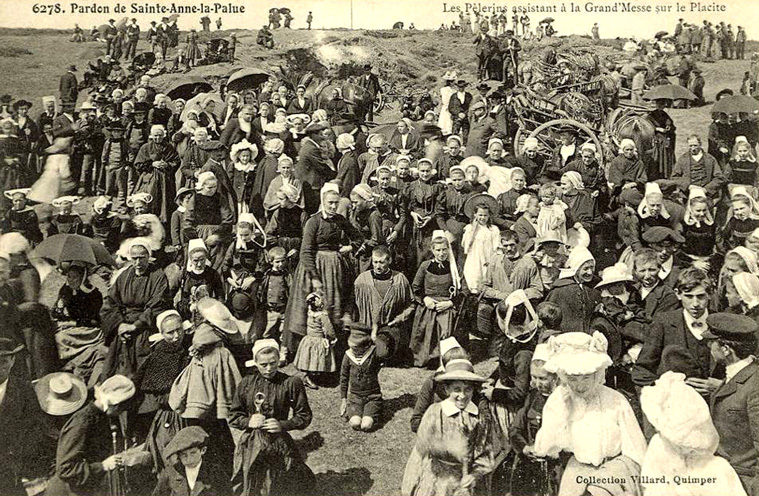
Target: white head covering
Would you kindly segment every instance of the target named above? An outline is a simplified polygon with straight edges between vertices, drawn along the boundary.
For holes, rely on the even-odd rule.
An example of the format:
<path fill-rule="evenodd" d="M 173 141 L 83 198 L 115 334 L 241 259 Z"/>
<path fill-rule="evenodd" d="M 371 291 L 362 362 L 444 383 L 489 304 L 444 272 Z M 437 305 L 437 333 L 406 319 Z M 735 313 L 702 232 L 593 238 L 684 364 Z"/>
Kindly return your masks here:
<path fill-rule="evenodd" d="M 732 276 L 732 280 L 739 295 L 750 310 L 759 305 L 759 276 L 748 272 L 740 272 Z"/>
<path fill-rule="evenodd" d="M 748 162 L 757 162 L 754 153 L 754 148 L 750 144 L 745 136 L 736 136 L 735 141 L 732 152 L 732 158 L 737 161 L 737 154 L 738 148 L 741 144 L 746 145 L 749 153 Z"/>
<path fill-rule="evenodd" d="M 592 336 L 583 332 L 570 332 L 550 337 L 547 343 L 553 355 L 545 364 L 545 370 L 554 373 L 563 372 L 569 375 L 586 375 L 595 373 L 612 365 L 612 361 L 607 353 L 608 341 L 602 333 L 595 331 Z"/>
<path fill-rule="evenodd" d="M 195 238 L 188 241 L 186 271 L 198 274 L 203 272 L 197 272 L 191 263 L 190 256 L 193 252 L 201 250 L 206 254 L 206 266 L 210 266 L 211 264 L 210 260 L 208 259 L 209 251 L 204 241 L 199 238 Z"/>
<path fill-rule="evenodd" d="M 156 318 L 156 328 L 161 332 L 161 327 L 164 321 L 170 317 L 175 316 L 182 320 L 179 312 L 173 309 L 169 309 L 159 314 Z"/>
<path fill-rule="evenodd" d="M 77 196 L 64 196 L 54 199 L 51 203 L 53 207 L 59 208 L 65 203 L 70 203 L 74 205 L 78 204 L 81 199 Z"/>
<path fill-rule="evenodd" d="M 550 346 L 546 343 L 537 344 L 531 359 L 531 361 L 541 361 L 546 362 L 553 356 L 553 352 Z"/>
<path fill-rule="evenodd" d="M 515 214 L 518 214 L 526 212 L 529 206 L 530 199 L 535 197 L 530 194 L 522 194 L 517 198 L 516 203 Z"/>
<path fill-rule="evenodd" d="M 749 218 L 759 219 L 759 202 L 757 202 L 749 191 L 746 186 L 739 185 L 734 187 L 730 191 L 730 197 L 731 201 L 736 199 L 735 196 L 741 196 L 746 198 L 749 202 L 751 207 L 750 208 Z M 728 218 L 732 218 L 732 206 L 728 214 Z"/>
<path fill-rule="evenodd" d="M 351 195 L 355 194 L 364 200 L 373 202 L 375 199 L 374 193 L 372 191 L 370 185 L 363 183 L 355 185 L 351 192 Z"/>
<path fill-rule="evenodd" d="M 439 345 L 440 349 L 440 355 L 441 359 L 448 352 L 452 349 L 458 348 L 462 348 L 460 344 L 455 337 L 449 337 L 440 341 Z"/>
<path fill-rule="evenodd" d="M 529 137 L 524 140 L 523 146 L 523 150 L 528 150 L 532 149 L 537 150 L 539 146 L 539 143 L 537 138 L 531 137 Z"/>
<path fill-rule="evenodd" d="M 126 203 L 128 207 L 133 207 L 135 202 L 139 201 L 146 204 L 150 204 L 153 198 L 149 193 L 143 192 L 138 192 L 140 193 L 135 193 L 129 196 Z"/>
<path fill-rule="evenodd" d="M 266 141 L 264 145 L 264 150 L 270 153 L 281 154 L 284 149 L 284 143 L 281 139 L 277 138 L 271 138 Z"/>
<path fill-rule="evenodd" d="M 136 389 L 132 380 L 122 375 L 115 375 L 105 380 L 102 384 L 94 386 L 94 391 L 95 397 L 103 407 L 105 411 L 111 406 L 117 405 L 126 401 L 134 396 Z"/>
<path fill-rule="evenodd" d="M 206 171 L 199 174 L 197 178 L 197 182 L 195 188 L 198 192 L 201 190 L 206 182 L 212 180 L 217 180 L 217 179 L 214 173 L 210 171 Z"/>
<path fill-rule="evenodd" d="M 337 137 L 336 142 L 336 148 L 339 150 L 344 150 L 348 149 L 353 150 L 355 149 L 355 139 L 352 134 L 346 133 L 342 133 Z"/>
<path fill-rule="evenodd" d="M 101 214 L 107 206 L 112 205 L 112 200 L 105 196 L 100 196 L 93 202 L 92 207 L 93 211 L 97 213 L 97 214 Z"/>
<path fill-rule="evenodd" d="M 619 153 L 622 154 L 625 147 L 630 146 L 630 145 L 634 147 L 637 154 L 637 147 L 635 143 L 632 139 L 628 138 L 623 138 L 620 142 L 620 146 Z"/>
<path fill-rule="evenodd" d="M 17 232 L 10 232 L 0 236 L 0 252 L 8 255 L 12 255 L 21 253 L 25 253 L 30 250 L 31 246 L 28 240 L 21 234 Z"/>
<path fill-rule="evenodd" d="M 165 127 L 161 124 L 155 124 L 151 126 L 150 132 L 151 136 L 154 132 L 159 130 L 165 133 Z"/>
<path fill-rule="evenodd" d="M 595 259 L 591 253 L 586 247 L 580 246 L 576 246 L 570 250 L 567 260 L 565 268 L 560 269 L 560 273 L 559 278 L 573 278 L 581 266 L 588 261 L 595 261 Z"/>
<path fill-rule="evenodd" d="M 432 242 L 438 238 L 445 238 L 448 244 L 449 260 L 450 269 L 453 282 L 453 287 L 456 293 L 461 289 L 461 278 L 458 269 L 453 251 L 451 248 L 451 240 L 444 230 L 434 230 L 431 237 Z"/>
<path fill-rule="evenodd" d="M 757 254 L 747 248 L 743 246 L 739 246 L 727 252 L 726 257 L 731 254 L 738 255 L 744 261 L 747 266 L 750 273 L 759 275 L 759 271 L 758 260 Z"/>
<path fill-rule="evenodd" d="M 702 223 L 694 218 L 691 203 L 692 200 L 699 198 L 708 199 L 705 189 L 696 185 L 689 185 L 689 197 L 687 202 L 683 221 L 688 225 L 694 225 L 698 228 Z M 709 226 L 713 225 L 714 221 L 710 210 L 708 207 L 703 222 Z"/>
<path fill-rule="evenodd" d="M 159 93 L 155 95 L 154 100 L 154 106 L 156 106 L 164 99 L 168 100 L 167 101 L 167 105 L 169 103 L 167 95 L 162 93 Z"/>
<path fill-rule="evenodd" d="M 258 339 L 254 344 L 252 350 L 252 354 L 253 358 L 245 362 L 246 367 L 252 367 L 256 365 L 256 357 L 258 353 L 266 349 L 273 348 L 279 353 L 280 347 L 276 340 L 268 338 L 266 339 Z"/>
<path fill-rule="evenodd" d="M 710 455 L 715 452 L 719 443 L 719 436 L 713 424 L 708 405 L 701 395 L 685 382 L 685 374 L 669 371 L 663 374 L 656 381 L 654 386 L 647 386 L 642 389 L 640 400 L 642 409 L 650 423 L 655 427 L 660 436 L 687 453 L 697 452 L 699 454 Z"/>
<path fill-rule="evenodd" d="M 663 202 L 663 194 L 658 183 L 650 182 L 645 184 L 645 191 L 644 196 L 637 210 L 639 216 L 643 219 L 649 218 L 651 214 L 648 203 L 648 197 L 651 195 L 657 195 L 661 197 Z M 665 219 L 670 219 L 670 214 L 663 203 L 660 212 L 661 217 Z"/>
<path fill-rule="evenodd" d="M 584 184 L 582 180 L 582 177 L 579 172 L 575 171 L 568 171 L 563 174 L 562 178 L 566 179 L 575 189 L 580 190 L 584 190 Z"/>
<path fill-rule="evenodd" d="M 230 157 L 233 162 L 237 162 L 237 158 L 238 154 L 244 150 L 249 150 L 251 154 L 250 162 L 252 163 L 258 154 L 258 149 L 256 145 L 251 143 L 246 140 L 248 139 L 244 139 L 239 142 L 232 145 L 230 152 Z"/>

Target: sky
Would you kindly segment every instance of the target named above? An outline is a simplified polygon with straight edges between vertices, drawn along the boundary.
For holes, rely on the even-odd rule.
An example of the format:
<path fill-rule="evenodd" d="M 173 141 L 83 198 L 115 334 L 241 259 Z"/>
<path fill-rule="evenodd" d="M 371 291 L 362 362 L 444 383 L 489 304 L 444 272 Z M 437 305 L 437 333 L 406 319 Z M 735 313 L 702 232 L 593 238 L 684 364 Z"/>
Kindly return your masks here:
<path fill-rule="evenodd" d="M 160 20 L 161 14 L 131 14 L 132 6 L 144 7 L 156 4 L 186 6 L 202 4 L 212 8 L 216 5 L 245 7 L 243 14 L 211 14 L 212 19 L 222 17 L 224 29 L 257 29 L 266 21 L 269 8 L 288 6 L 294 13 L 293 29 L 304 27 L 307 11 L 314 11 L 313 29 L 343 28 L 366 29 L 389 29 L 397 21 L 403 21 L 407 26 L 413 22 L 418 29 L 436 29 L 443 22 L 458 21 L 457 8 L 465 12 L 479 7 L 507 9 L 509 19 L 513 7 L 556 8 L 556 13 L 530 13 L 533 27 L 546 16 L 554 17 L 557 34 L 589 34 L 594 22 L 598 22 L 602 38 L 629 37 L 645 38 L 660 30 L 672 30 L 678 18 L 682 17 L 687 22 L 701 23 L 704 19 L 732 24 L 734 29 L 738 25 L 746 26 L 749 39 L 756 39 L 752 30 L 759 19 L 759 0 L 726 0 L 721 3 L 709 0 L 694 2 L 682 0 L 571 0 L 554 2 L 546 0 L 471 1 L 445 0 L 167 0 L 82 0 L 60 2 L 61 14 L 33 13 L 33 6 L 43 4 L 33 0 L 1 0 L 0 5 L 0 27 L 68 28 L 77 23 L 86 28 L 102 24 L 109 18 L 136 17 L 141 25 L 146 26 L 150 20 Z M 182 14 L 178 22 L 181 30 L 199 26 L 200 14 Z M 110 9 L 110 13 L 73 14 L 73 3 L 83 6 L 96 6 Z M 626 4 L 641 9 L 650 7 L 650 12 L 619 12 Z M 117 5 L 125 7 L 128 12 L 121 14 L 114 13 Z M 616 12 L 597 12 L 598 8 L 619 10 Z M 47 0 L 44 4 L 54 4 L 56 0 Z M 580 11 L 571 12 L 572 5 Z M 560 11 L 562 6 L 566 6 L 567 12 Z"/>

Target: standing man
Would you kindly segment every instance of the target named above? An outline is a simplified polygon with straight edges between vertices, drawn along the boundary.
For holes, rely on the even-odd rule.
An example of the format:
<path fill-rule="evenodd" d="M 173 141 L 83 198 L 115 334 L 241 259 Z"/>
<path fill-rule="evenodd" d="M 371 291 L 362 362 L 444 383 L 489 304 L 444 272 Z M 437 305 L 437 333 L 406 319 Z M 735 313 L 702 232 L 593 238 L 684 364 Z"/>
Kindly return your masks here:
<path fill-rule="evenodd" d="M 675 40 L 678 40 L 684 29 L 684 24 L 683 26 L 684 19 L 680 18 L 677 23 L 674 32 L 673 36 Z"/>
<path fill-rule="evenodd" d="M 68 67 L 66 74 L 61 76 L 59 86 L 60 100 L 62 104 L 67 103 L 76 104 L 78 96 L 78 82 L 75 73 L 77 70 L 76 66 L 72 65 Z"/>
<path fill-rule="evenodd" d="M 738 31 L 735 38 L 735 45 L 736 59 L 743 60 L 745 51 L 746 35 L 744 28 L 742 26 L 738 26 Z"/>
<path fill-rule="evenodd" d="M 759 495 L 759 366 L 754 355 L 757 345 L 756 335 L 758 331 L 757 324 L 752 318 L 737 314 L 720 313 L 707 317 L 707 329 L 702 336 L 707 342 L 714 361 L 726 365 L 726 379 L 711 397 L 710 408 L 714 425 L 719 435 L 720 441 L 717 454 L 726 459 L 737 473 L 747 493 L 753 496 Z"/>
<path fill-rule="evenodd" d="M 306 19 L 307 25 L 307 29 L 310 30 L 311 30 L 311 26 L 313 19 L 312 11 L 309 11 L 308 15 Z"/>
<path fill-rule="evenodd" d="M 367 121 L 373 121 L 373 104 L 377 97 L 377 95 L 381 93 L 381 86 L 377 74 L 372 68 L 371 64 L 366 64 L 364 67 L 365 74 L 360 78 L 360 86 L 368 92 L 370 96 L 370 100 L 367 105 L 366 118 Z"/>
<path fill-rule="evenodd" d="M 150 28 L 147 30 L 146 39 L 151 45 L 151 52 L 155 54 L 156 45 L 158 44 L 158 34 L 156 25 L 156 21 L 150 21 Z"/>
<path fill-rule="evenodd" d="M 222 20 L 220 16 L 216 21 L 217 30 L 221 30 L 222 28 Z"/>
<path fill-rule="evenodd" d="M 726 54 L 728 59 L 735 59 L 735 36 L 732 30 L 732 27 L 729 23 L 727 26 L 727 30 L 725 34 Z"/>
<path fill-rule="evenodd" d="M 118 30 L 115 25 L 115 19 L 109 19 L 109 24 L 106 28 L 104 33 L 106 41 L 106 54 L 111 56 L 112 52 L 112 47 L 113 41 L 117 34 L 118 34 Z"/>
<path fill-rule="evenodd" d="M 514 31 L 508 29 L 505 34 L 505 38 L 500 43 L 500 48 L 503 55 L 503 67 L 502 82 L 507 83 L 509 68 L 512 67 L 513 74 L 512 85 L 515 86 L 518 82 L 518 54 L 521 50 L 521 46 L 518 40 L 514 36 Z"/>
<path fill-rule="evenodd" d="M 167 17 L 163 17 L 156 31 L 157 37 L 156 41 L 160 45 L 161 51 L 162 60 L 166 60 L 166 54 L 169 42 L 169 28 L 168 23 L 169 19 Z"/>
<path fill-rule="evenodd" d="M 525 39 L 529 39 L 530 37 L 530 18 L 526 13 L 521 16 L 520 20 L 522 25 L 523 37 Z"/>
<path fill-rule="evenodd" d="M 205 32 L 209 32 L 210 30 L 211 19 L 207 16 L 203 16 L 200 20 L 201 26 L 202 24 L 202 30 Z"/>
<path fill-rule="evenodd" d="M 594 23 L 591 32 L 592 30 L 592 36 L 594 40 L 596 40 L 600 39 L 600 36 L 598 23 Z"/>
<path fill-rule="evenodd" d="M 130 24 L 126 28 L 126 35 L 127 41 L 126 45 L 125 58 L 129 60 L 135 57 L 136 53 L 136 49 L 140 34 L 140 28 L 135 18 L 132 18 Z"/>
<path fill-rule="evenodd" d="M 466 140 L 469 130 L 469 113 L 473 98 L 471 94 L 466 91 L 467 83 L 464 79 L 457 81 L 456 85 L 458 89 L 449 99 L 449 110 L 453 119 L 452 133 L 460 136 Z"/>

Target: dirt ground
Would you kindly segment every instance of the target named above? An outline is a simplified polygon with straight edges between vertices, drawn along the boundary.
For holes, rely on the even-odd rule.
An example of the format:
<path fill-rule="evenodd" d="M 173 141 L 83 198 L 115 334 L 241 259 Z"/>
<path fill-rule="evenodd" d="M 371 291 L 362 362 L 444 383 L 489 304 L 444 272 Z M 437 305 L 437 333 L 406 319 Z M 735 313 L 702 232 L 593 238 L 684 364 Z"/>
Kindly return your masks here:
<path fill-rule="evenodd" d="M 410 431 L 409 422 L 416 394 L 423 381 L 432 372 L 418 369 L 386 368 L 380 374 L 385 402 L 385 410 L 378 430 L 371 433 L 354 433 L 338 415 L 339 393 L 338 388 L 324 388 L 308 394 L 315 417 L 309 429 L 294 434 L 318 478 L 317 493 L 338 496 L 385 496 L 398 494 L 404 467 L 415 440 Z M 275 33 L 276 50 L 269 51 L 255 46 L 255 32 L 238 31 L 238 61 L 234 64 L 222 64 L 197 68 L 191 73 L 203 76 L 227 74 L 237 67 L 255 66 L 273 71 L 284 62 L 288 49 L 313 48 L 324 62 L 339 62 L 347 57 L 357 63 L 371 62 L 381 69 L 381 78 L 390 78 L 402 85 L 412 82 L 428 87 L 436 97 L 439 78 L 444 71 L 455 69 L 473 79 L 475 60 L 471 40 L 454 34 L 419 31 L 415 33 L 386 31 L 296 31 Z M 0 31 L 0 93 L 9 93 L 15 98 L 23 97 L 34 102 L 33 116 L 40 111 L 40 97 L 49 94 L 57 94 L 58 78 L 68 64 L 77 64 L 81 75 L 87 60 L 101 55 L 105 45 L 94 42 L 77 44 L 68 42 L 68 34 Z M 749 68 L 749 61 L 721 61 L 702 65 L 706 82 L 705 95 L 710 102 L 722 88 L 739 89 L 743 73 Z M 686 137 L 693 133 L 706 137 L 709 121 L 709 106 L 697 109 L 669 111 L 677 126 L 678 154 L 684 152 Z M 55 273 L 45 282 L 45 301 L 53 299 L 63 279 Z M 491 360 L 477 364 L 477 370 L 488 375 L 496 364 Z M 379 122 L 393 122 L 398 112 L 390 109 L 378 117 Z M 599 50 L 608 52 L 618 42 L 608 39 Z M 156 85 L 168 84 L 174 76 L 156 78 Z M 90 201 L 84 201 L 78 207 L 83 213 L 89 209 Z M 138 52 L 147 47 L 141 40 Z"/>

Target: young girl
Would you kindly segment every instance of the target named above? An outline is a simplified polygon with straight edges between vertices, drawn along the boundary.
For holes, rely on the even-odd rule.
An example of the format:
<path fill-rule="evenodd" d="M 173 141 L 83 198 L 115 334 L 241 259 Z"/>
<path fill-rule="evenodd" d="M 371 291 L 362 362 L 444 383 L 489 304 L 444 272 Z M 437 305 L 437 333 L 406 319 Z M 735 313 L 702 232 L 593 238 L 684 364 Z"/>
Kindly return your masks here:
<path fill-rule="evenodd" d="M 727 179 L 729 189 L 734 185 L 743 185 L 752 189 L 756 198 L 756 188 L 759 181 L 759 173 L 757 169 L 758 165 L 755 157 L 752 152 L 752 147 L 744 136 L 738 136 L 735 141 L 734 151 L 733 156 L 727 165 L 725 172 Z"/>
<path fill-rule="evenodd" d="M 491 215 L 497 211 L 497 202 L 491 197 L 481 193 L 468 199 L 464 207 L 465 212 L 472 222 L 464 228 L 462 243 L 463 250 L 466 257 L 463 270 L 467 285 L 473 293 L 479 292 L 483 285 L 487 267 L 500 245 L 500 232 L 497 226 L 491 225 Z"/>
<path fill-rule="evenodd" d="M 336 372 L 336 367 L 333 347 L 336 341 L 335 331 L 329 316 L 324 307 L 324 303 L 321 296 L 316 293 L 310 293 L 306 299 L 308 306 L 308 313 L 306 325 L 306 335 L 301 339 L 293 364 L 299 370 L 305 372 L 305 376 L 303 380 L 304 385 L 312 389 L 318 389 L 318 385 L 313 380 L 314 373 Z"/>
<path fill-rule="evenodd" d="M 193 188 L 184 187 L 179 189 L 175 197 L 175 202 L 178 208 L 172 214 L 170 226 L 171 232 L 171 241 L 173 246 L 177 253 L 181 254 L 183 249 L 187 245 L 187 240 L 182 230 L 184 222 L 185 214 L 191 198 L 194 194 Z M 177 262 L 181 267 L 184 255 L 179 255 L 178 254 Z"/>
<path fill-rule="evenodd" d="M 727 215 L 729 219 L 725 225 L 720 235 L 719 245 L 722 251 L 728 251 L 739 246 L 743 246 L 748 235 L 753 231 L 759 227 L 759 206 L 756 201 L 750 194 L 747 188 L 743 186 L 737 186 L 731 191 L 732 212 Z"/>
<path fill-rule="evenodd" d="M 557 198 L 558 194 L 557 187 L 553 184 L 548 183 L 541 186 L 539 190 L 540 204 L 540 211 L 537 218 L 537 237 L 555 237 L 566 243 L 567 239 L 566 222 L 566 216 L 565 211 L 568 207 L 565 203 Z"/>
<path fill-rule="evenodd" d="M 112 202 L 107 196 L 100 196 L 92 203 L 92 214 L 89 224 L 92 237 L 103 245 L 112 253 L 118 249 L 119 242 L 118 238 L 121 230 L 122 222 L 120 217 L 115 213 L 111 211 L 112 206 Z"/>
<path fill-rule="evenodd" d="M 53 216 L 50 221 L 50 225 L 48 228 L 48 236 L 56 234 L 77 234 L 81 235 L 85 234 L 85 225 L 79 214 L 73 212 L 73 206 L 79 203 L 80 198 L 76 196 L 63 196 L 52 201 L 52 206 L 59 209 L 59 213 Z"/>
<path fill-rule="evenodd" d="M 244 139 L 242 141 L 231 146 L 230 157 L 233 163 L 232 180 L 232 185 L 238 200 L 237 210 L 239 214 L 245 213 L 249 211 L 249 204 L 252 191 L 256 167 L 254 160 L 258 153 L 258 148 Z"/>
<path fill-rule="evenodd" d="M 12 208 L 8 210 L 0 221 L 0 229 L 3 233 L 16 232 L 22 234 L 33 246 L 42 241 L 42 234 L 39 228 L 39 222 L 38 217 L 32 207 L 27 205 L 27 199 L 30 189 L 25 188 L 5 191 L 4 196 L 12 202 Z"/>
<path fill-rule="evenodd" d="M 716 228 L 711 212 L 711 204 L 704 189 L 691 184 L 688 202 L 683 220 L 683 234 L 685 241 L 681 251 L 692 260 L 694 265 L 704 270 L 709 270 L 709 260 L 713 253 L 716 245 Z"/>
<path fill-rule="evenodd" d="M 225 254 L 221 272 L 232 288 L 241 288 L 245 290 L 249 289 L 255 275 L 261 271 L 264 259 L 263 253 L 267 246 L 267 237 L 262 227 L 253 214 L 249 212 L 240 215 L 236 228 L 236 236 L 235 241 L 231 243 Z"/>

